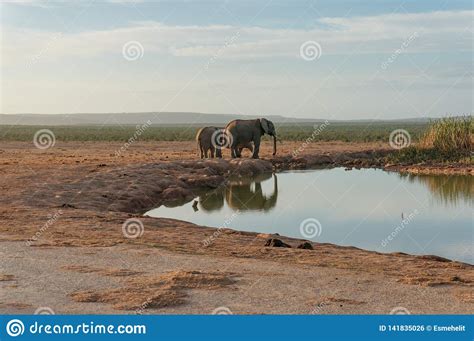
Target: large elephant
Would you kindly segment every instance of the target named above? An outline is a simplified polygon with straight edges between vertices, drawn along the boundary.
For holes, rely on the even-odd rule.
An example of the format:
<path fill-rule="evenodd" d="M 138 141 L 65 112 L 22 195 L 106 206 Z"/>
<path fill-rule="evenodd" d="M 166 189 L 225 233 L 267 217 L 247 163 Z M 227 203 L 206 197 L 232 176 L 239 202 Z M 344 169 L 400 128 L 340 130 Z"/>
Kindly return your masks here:
<path fill-rule="evenodd" d="M 230 181 L 226 191 L 226 199 L 228 206 L 235 210 L 246 211 L 246 210 L 267 211 L 274 207 L 276 204 L 278 196 L 278 186 L 276 174 L 273 174 L 273 191 L 269 196 L 264 195 L 262 188 L 261 182 L 271 178 L 272 174 L 270 173 L 265 173 L 249 180 L 238 180 Z"/>
<path fill-rule="evenodd" d="M 228 137 L 229 141 L 232 141 L 230 148 L 231 148 L 231 155 L 233 158 L 242 156 L 239 150 L 239 146 L 245 145 L 251 142 L 254 144 L 254 148 L 252 158 L 259 158 L 259 153 L 261 138 L 265 133 L 273 137 L 273 155 L 276 155 L 276 131 L 273 123 L 265 118 L 260 119 L 246 120 L 234 120 L 227 124 L 225 128 L 225 132 Z"/>
<path fill-rule="evenodd" d="M 197 132 L 196 139 L 200 153 L 201 160 L 208 157 L 208 152 L 210 152 L 210 157 L 213 158 L 215 157 L 220 158 L 222 157 L 222 152 L 220 148 L 217 143 L 218 132 L 223 130 L 223 128 L 219 128 L 211 126 L 212 127 L 206 127 L 202 128 Z"/>
<path fill-rule="evenodd" d="M 270 195 L 264 195 L 262 188 L 261 182 L 270 179 L 272 175 L 271 173 L 265 173 L 249 179 L 235 178 L 230 180 L 225 186 L 221 186 L 211 191 L 199 195 L 198 201 L 194 200 L 195 206 L 192 207 L 197 211 L 201 209 L 206 212 L 220 211 L 224 205 L 224 199 L 227 203 L 228 207 L 235 211 L 267 211 L 276 206 L 278 195 L 278 186 L 276 174 L 273 174 L 273 191 Z"/>

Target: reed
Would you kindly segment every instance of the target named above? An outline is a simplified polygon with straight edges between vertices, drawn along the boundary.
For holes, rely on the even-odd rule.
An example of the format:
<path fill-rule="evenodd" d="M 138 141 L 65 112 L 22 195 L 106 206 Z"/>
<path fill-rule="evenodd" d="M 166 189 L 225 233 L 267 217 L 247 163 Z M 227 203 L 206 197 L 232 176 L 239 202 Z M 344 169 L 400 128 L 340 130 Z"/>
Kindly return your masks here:
<path fill-rule="evenodd" d="M 454 152 L 457 154 L 469 154 L 472 149 L 474 132 L 474 125 L 472 116 L 464 116 L 462 117 L 453 117 L 443 118 L 432 123 L 425 134 L 422 137 L 419 144 L 421 148 L 431 148 L 443 153 Z"/>

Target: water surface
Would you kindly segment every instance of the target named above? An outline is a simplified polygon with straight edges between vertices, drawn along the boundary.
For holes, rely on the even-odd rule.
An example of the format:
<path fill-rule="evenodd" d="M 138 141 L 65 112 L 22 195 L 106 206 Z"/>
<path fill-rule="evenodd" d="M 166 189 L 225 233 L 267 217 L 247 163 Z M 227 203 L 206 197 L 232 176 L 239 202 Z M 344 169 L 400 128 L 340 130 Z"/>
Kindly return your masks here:
<path fill-rule="evenodd" d="M 148 212 L 149 216 L 173 218 L 213 227 L 227 227 L 240 230 L 279 234 L 293 237 L 356 247 L 383 252 L 403 252 L 411 254 L 432 254 L 473 264 L 473 230 L 474 182 L 472 176 L 422 175 L 401 175 L 397 173 L 371 169 L 346 171 L 342 168 L 326 170 L 296 171 L 273 174 L 266 174 L 251 178 L 234 178 L 221 188 L 199 193 L 195 200 L 172 207 L 161 206 Z"/>

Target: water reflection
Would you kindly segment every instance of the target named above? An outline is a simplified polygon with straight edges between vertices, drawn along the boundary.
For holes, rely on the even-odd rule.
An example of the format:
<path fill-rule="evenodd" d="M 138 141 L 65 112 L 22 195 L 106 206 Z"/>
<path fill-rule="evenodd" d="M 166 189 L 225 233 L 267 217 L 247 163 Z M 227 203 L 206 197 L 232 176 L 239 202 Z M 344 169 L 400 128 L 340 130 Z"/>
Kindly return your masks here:
<path fill-rule="evenodd" d="M 218 211 L 222 209 L 225 201 L 230 208 L 236 211 L 269 211 L 276 205 L 278 197 L 278 183 L 276 174 L 267 173 L 269 174 L 262 174 L 252 178 L 234 178 L 227 182 L 226 185 L 200 195 L 197 200 L 198 204 L 194 204 L 195 211 L 201 209 L 207 212 Z M 273 189 L 270 195 L 265 194 L 262 188 L 262 182 L 273 179 Z"/>
<path fill-rule="evenodd" d="M 472 219 L 474 176 L 422 175 L 401 175 L 397 173 L 371 169 L 347 171 L 341 168 L 336 169 L 284 172 L 277 175 L 266 174 L 255 177 L 234 178 L 216 190 L 204 190 L 188 202 L 174 203 L 174 207 L 162 206 L 148 212 L 150 216 L 171 218 L 189 221 L 199 225 L 218 227 L 226 226 L 238 230 L 266 233 L 276 233 L 297 238 L 303 237 L 299 227 L 303 219 L 314 218 L 321 223 L 323 232 L 310 239 L 315 241 L 354 246 L 381 252 L 403 252 L 413 254 L 434 254 L 443 257 L 473 263 Z M 396 230 L 412 212 L 418 212 L 401 231 Z M 383 243 L 394 231 L 398 231 L 389 243 Z"/>
<path fill-rule="evenodd" d="M 400 177 L 412 183 L 418 182 L 426 186 L 436 200 L 441 203 L 455 205 L 462 201 L 466 203 L 473 203 L 474 197 L 474 182 L 472 176 L 458 175 L 424 175 L 404 174 L 400 174 Z"/>

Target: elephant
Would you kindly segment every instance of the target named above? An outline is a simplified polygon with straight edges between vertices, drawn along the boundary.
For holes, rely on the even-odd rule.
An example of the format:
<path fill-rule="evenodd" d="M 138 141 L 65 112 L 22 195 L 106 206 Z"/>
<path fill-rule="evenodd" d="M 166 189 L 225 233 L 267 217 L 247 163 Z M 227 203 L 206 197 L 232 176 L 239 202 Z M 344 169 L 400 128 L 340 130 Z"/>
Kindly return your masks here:
<path fill-rule="evenodd" d="M 238 147 L 253 142 L 254 148 L 252 158 L 257 159 L 259 158 L 259 152 L 261 139 L 262 135 L 267 134 L 273 137 L 273 155 L 276 155 L 276 140 L 277 140 L 275 128 L 273 122 L 264 118 L 248 120 L 241 120 L 239 119 L 229 122 L 225 128 L 225 133 L 228 137 L 229 141 L 232 141 L 231 147 L 231 154 L 232 158 L 241 157 L 241 154 Z"/>
<path fill-rule="evenodd" d="M 222 149 L 225 145 L 226 141 L 224 128 L 219 128 L 211 126 L 212 127 L 207 127 L 201 128 L 198 132 L 196 136 L 196 141 L 197 141 L 201 159 L 208 157 L 208 151 L 210 151 L 210 157 L 214 159 L 214 156 L 218 158 L 222 158 Z M 252 154 L 253 152 L 253 146 L 251 142 L 247 142 L 249 143 L 244 143 L 237 146 L 239 156 L 244 148 L 249 149 Z"/>
<path fill-rule="evenodd" d="M 265 173 L 249 179 L 233 178 L 225 186 L 221 186 L 211 191 L 200 194 L 198 200 L 194 200 L 193 208 L 195 212 L 201 209 L 206 212 L 220 211 L 224 206 L 224 199 L 227 203 L 228 207 L 235 211 L 267 211 L 276 206 L 278 195 L 277 175 L 273 173 L 273 191 L 271 195 L 267 196 L 263 194 L 261 182 L 270 179 L 272 175 L 271 173 Z"/>
<path fill-rule="evenodd" d="M 223 128 L 219 128 L 211 126 L 212 127 L 204 127 L 199 130 L 196 135 L 196 139 L 200 153 L 201 160 L 208 157 L 208 153 L 210 150 L 210 157 L 212 158 L 216 157 L 221 159 L 222 155 L 221 148 L 217 146 L 217 141 L 212 141 L 217 135 L 220 130 L 221 132 Z"/>
<path fill-rule="evenodd" d="M 261 211 L 267 211 L 276 206 L 278 195 L 278 186 L 276 174 L 273 174 L 273 190 L 272 194 L 268 196 L 264 195 L 262 189 L 261 182 L 271 178 L 272 174 L 270 173 L 264 173 L 248 181 L 230 181 L 225 193 L 228 206 L 235 210 L 244 211 L 248 210 Z"/>

